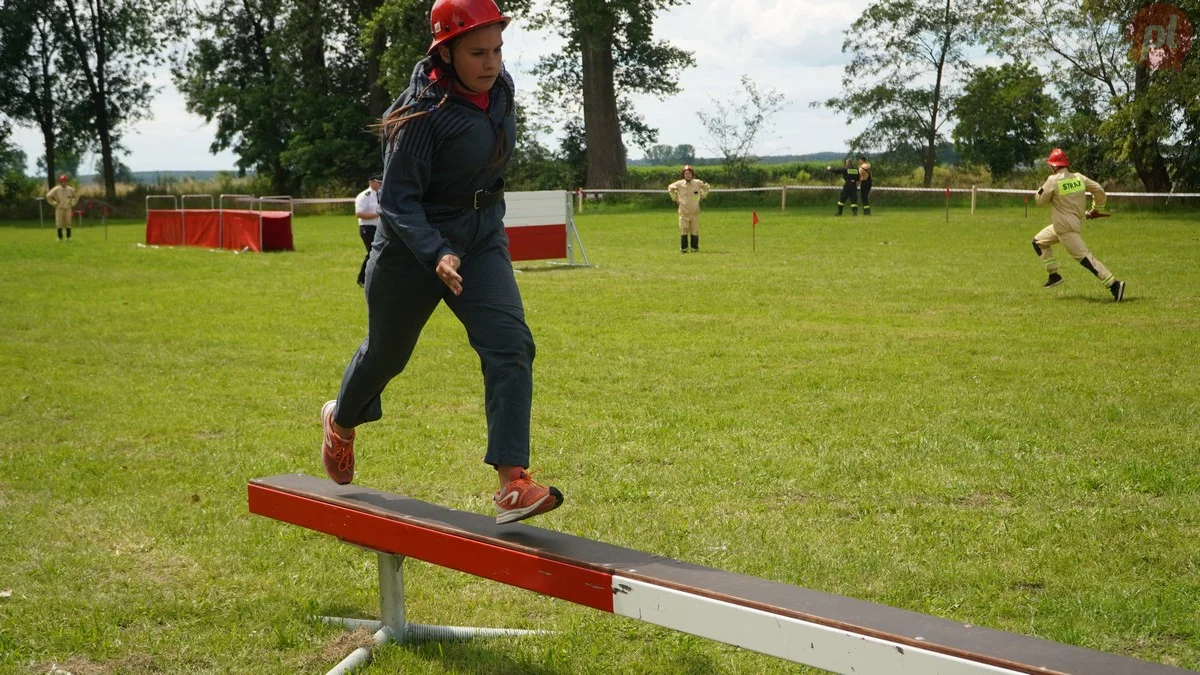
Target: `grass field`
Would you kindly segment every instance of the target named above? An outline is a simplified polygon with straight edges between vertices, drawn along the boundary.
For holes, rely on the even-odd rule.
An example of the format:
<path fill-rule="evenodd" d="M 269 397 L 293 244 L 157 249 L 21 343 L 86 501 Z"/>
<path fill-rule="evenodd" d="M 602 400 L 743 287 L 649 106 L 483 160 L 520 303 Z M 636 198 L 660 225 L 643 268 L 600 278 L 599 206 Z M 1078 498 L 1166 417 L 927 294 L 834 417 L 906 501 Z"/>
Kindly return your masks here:
<path fill-rule="evenodd" d="M 596 269 L 549 269 L 532 262 L 519 278 L 536 344 L 533 462 L 568 497 L 564 507 L 533 524 L 670 557 L 1006 630 L 1200 670 L 1200 218 L 1193 213 L 1121 216 L 1088 224 L 1083 235 L 1099 258 L 1130 285 L 1121 304 L 1061 250 L 1066 284 L 1049 291 L 1029 242 L 1047 213 L 994 209 L 979 215 L 881 208 L 873 218 L 832 218 L 828 209 L 763 213 L 753 252 L 748 211 L 706 212 L 700 254 L 680 255 L 672 212 L 588 214 L 577 221 Z M 0 637 L 0 672 L 172 672 L 288 673 L 325 671 L 367 637 L 312 623 L 308 615 L 377 616 L 375 556 L 323 536 L 246 513 L 246 481 L 292 470 L 320 476 L 318 413 L 365 333 L 365 305 L 354 279 L 362 253 L 352 219 L 314 216 L 295 222 L 296 252 L 264 255 L 138 247 L 144 228 L 132 222 L 76 230 L 76 242 L 56 245 L 51 228 L 0 223 L 0 510 Z M 530 639 L 383 648 L 369 673 L 808 673 L 791 664 L 410 561 L 409 620 L 425 623 L 555 629 L 555 635 Z M 494 475 L 481 461 L 485 436 L 478 362 L 455 318 L 442 307 L 427 328 L 410 367 L 385 394 L 385 419 L 359 430 L 357 482 L 457 508 L 490 514 Z"/>

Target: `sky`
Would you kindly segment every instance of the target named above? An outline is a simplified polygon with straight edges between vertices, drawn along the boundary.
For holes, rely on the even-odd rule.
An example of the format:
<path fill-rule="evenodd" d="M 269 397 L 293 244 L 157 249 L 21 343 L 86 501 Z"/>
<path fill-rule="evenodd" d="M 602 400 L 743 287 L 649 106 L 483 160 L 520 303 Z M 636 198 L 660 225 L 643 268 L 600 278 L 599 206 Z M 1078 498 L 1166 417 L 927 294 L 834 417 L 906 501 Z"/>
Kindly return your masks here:
<path fill-rule="evenodd" d="M 748 74 L 762 90 L 777 89 L 787 99 L 751 151 L 758 155 L 800 154 L 845 150 L 848 140 L 861 131 L 863 123 L 848 124 L 836 111 L 811 108 L 809 103 L 838 95 L 843 68 L 850 58 L 840 51 L 845 31 L 870 3 L 866 0 L 833 3 L 810 0 L 691 0 L 690 4 L 660 13 L 655 21 L 654 36 L 693 53 L 696 67 L 663 76 L 679 78 L 681 93 L 662 102 L 651 96 L 636 97 L 635 106 L 649 124 L 659 130 L 659 144 L 671 145 L 691 144 L 702 157 L 720 156 L 704 132 L 696 112 L 710 107 L 713 100 L 728 102 L 741 92 L 740 78 Z M 164 70 L 151 78 L 161 89 L 152 104 L 152 118 L 136 124 L 123 140 L 130 153 L 121 159 L 134 171 L 179 170 L 234 170 L 236 158 L 231 152 L 210 153 L 216 126 L 186 111 L 184 100 Z M 527 31 L 519 20 L 505 30 L 505 60 L 519 91 L 532 91 L 538 82 L 528 73 L 539 57 L 562 44 L 552 33 Z M 43 154 L 41 135 L 34 129 L 17 128 L 14 140 L 27 153 L 29 174 L 36 174 L 36 159 Z M 90 174 L 95 158 L 85 158 L 80 172 Z M 645 155 L 639 147 L 628 148 L 631 160 Z"/>

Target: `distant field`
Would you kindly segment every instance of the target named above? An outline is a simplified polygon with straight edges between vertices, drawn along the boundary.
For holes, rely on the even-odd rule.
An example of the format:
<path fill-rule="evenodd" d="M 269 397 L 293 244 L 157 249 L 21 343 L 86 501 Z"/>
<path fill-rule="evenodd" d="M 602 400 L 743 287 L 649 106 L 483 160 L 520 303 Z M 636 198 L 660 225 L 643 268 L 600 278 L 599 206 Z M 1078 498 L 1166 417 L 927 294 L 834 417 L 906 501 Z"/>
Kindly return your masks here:
<path fill-rule="evenodd" d="M 749 209 L 705 212 L 699 254 L 679 255 L 676 223 L 670 211 L 590 213 L 577 219 L 593 269 L 563 269 L 522 262 L 519 278 L 536 344 L 533 462 L 568 497 L 564 507 L 533 524 L 674 558 L 1025 634 L 1200 670 L 1200 216 L 1189 214 L 1123 214 L 1085 226 L 1084 236 L 1098 257 L 1131 285 L 1122 304 L 1060 250 L 1066 284 L 1050 291 L 1029 243 L 1046 211 L 994 208 L 980 213 L 882 209 L 872 218 L 831 218 L 830 209 L 761 210 L 753 249 Z M 72 244 L 55 244 L 52 228 L 0 223 L 0 457 L 0 592 L 0 673 L 101 673 L 293 673 L 327 671 L 365 637 L 312 623 L 309 614 L 377 616 L 375 556 L 326 537 L 247 514 L 245 482 L 254 477 L 294 471 L 320 475 L 318 413 L 365 333 L 365 307 L 354 279 L 363 253 L 352 217 L 298 218 L 293 253 L 236 255 L 227 251 L 140 248 L 144 227 L 130 221 L 77 229 Z M 554 629 L 556 634 L 529 639 L 383 648 L 367 673 L 780 673 L 810 670 L 420 563 L 409 562 L 409 620 L 424 623 Z M 453 315 L 439 308 L 406 371 L 385 393 L 385 419 L 360 429 L 358 483 L 458 508 L 490 514 L 494 475 L 481 461 L 485 436 L 478 362 Z"/>

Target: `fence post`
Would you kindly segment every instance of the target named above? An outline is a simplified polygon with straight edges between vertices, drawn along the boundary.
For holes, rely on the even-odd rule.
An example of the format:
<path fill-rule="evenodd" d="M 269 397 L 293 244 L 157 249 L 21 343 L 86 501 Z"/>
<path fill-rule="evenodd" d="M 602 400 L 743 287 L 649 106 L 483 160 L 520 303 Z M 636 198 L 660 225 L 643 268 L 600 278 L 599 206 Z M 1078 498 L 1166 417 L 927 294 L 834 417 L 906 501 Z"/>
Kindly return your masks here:
<path fill-rule="evenodd" d="M 577 203 L 577 212 L 582 214 L 584 209 L 584 194 L 581 187 L 577 187 L 576 191 Z"/>
<path fill-rule="evenodd" d="M 976 211 L 976 186 L 972 184 L 971 189 L 971 214 L 974 215 Z"/>
<path fill-rule="evenodd" d="M 787 186 L 786 184 L 781 187 L 781 212 L 786 212 L 786 202 Z"/>

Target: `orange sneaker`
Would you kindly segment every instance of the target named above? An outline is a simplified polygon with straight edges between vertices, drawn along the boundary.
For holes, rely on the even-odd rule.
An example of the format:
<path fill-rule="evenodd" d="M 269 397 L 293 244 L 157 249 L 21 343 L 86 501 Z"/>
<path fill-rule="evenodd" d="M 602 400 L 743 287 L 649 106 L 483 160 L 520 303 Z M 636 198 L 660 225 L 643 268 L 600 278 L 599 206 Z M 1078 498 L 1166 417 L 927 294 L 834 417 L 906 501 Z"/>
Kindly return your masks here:
<path fill-rule="evenodd" d="M 348 439 L 343 438 L 335 432 L 332 426 L 334 410 L 337 404 L 337 400 L 330 400 L 324 404 L 321 413 L 323 430 L 322 459 L 325 470 L 330 479 L 341 485 L 348 484 L 354 479 L 354 434 Z"/>
<path fill-rule="evenodd" d="M 522 471 L 518 477 L 496 492 L 493 498 L 497 512 L 496 523 L 501 524 L 514 522 L 551 511 L 563 503 L 564 497 L 556 487 L 546 487 L 539 484 L 532 479 L 529 473 Z"/>

